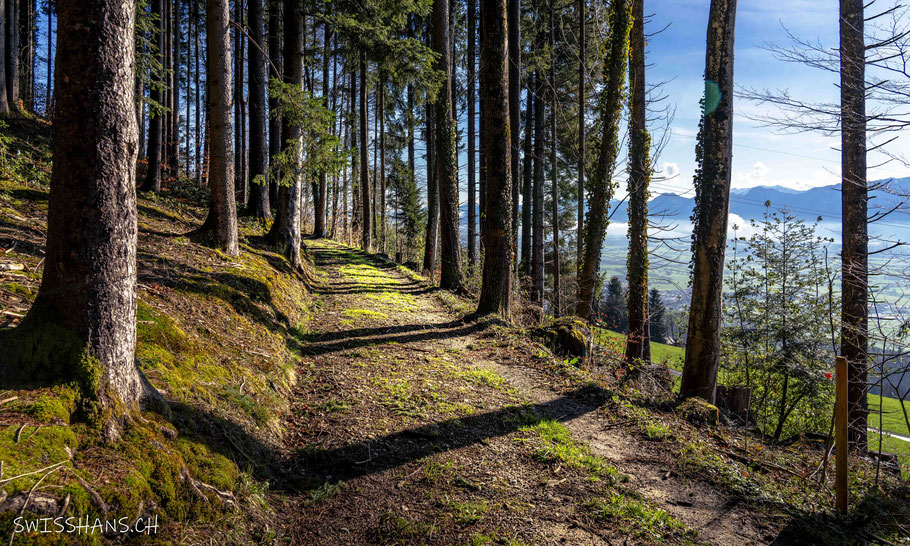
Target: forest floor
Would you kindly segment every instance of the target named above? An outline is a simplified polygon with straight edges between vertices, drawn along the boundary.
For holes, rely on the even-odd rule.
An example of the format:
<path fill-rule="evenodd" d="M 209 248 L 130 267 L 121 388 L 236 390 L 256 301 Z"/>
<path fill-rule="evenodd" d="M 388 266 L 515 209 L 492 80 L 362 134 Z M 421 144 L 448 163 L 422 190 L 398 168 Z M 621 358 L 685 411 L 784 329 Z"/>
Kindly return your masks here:
<path fill-rule="evenodd" d="M 698 433 L 670 411 L 649 411 L 630 403 L 599 380 L 596 372 L 574 369 L 515 330 L 490 324 L 462 322 L 470 303 L 433 288 L 409 270 L 380 258 L 328 241 L 308 241 L 307 246 L 325 285 L 317 291 L 317 310 L 307 332 L 299 378 L 287 419 L 285 474 L 309 476 L 323 485 L 302 495 L 272 492 L 280 524 L 278 537 L 292 543 L 506 543 L 515 544 L 692 543 L 735 544 L 805 543 L 803 533 L 792 524 L 796 513 L 765 495 L 744 493 L 735 461 L 718 458 L 713 449 L 741 450 L 745 461 L 751 452 L 719 430 L 710 446 L 696 439 Z M 770 463 L 762 471 L 789 483 L 788 470 Z"/>

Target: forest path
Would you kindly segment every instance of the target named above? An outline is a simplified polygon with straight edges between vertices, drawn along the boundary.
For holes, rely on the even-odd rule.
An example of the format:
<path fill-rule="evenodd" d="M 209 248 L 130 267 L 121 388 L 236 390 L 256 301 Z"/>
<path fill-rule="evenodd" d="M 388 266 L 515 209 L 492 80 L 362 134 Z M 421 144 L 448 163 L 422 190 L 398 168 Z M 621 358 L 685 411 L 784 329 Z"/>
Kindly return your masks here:
<path fill-rule="evenodd" d="M 311 332 L 300 333 L 302 361 L 291 414 L 286 418 L 285 492 L 274 495 L 280 537 L 294 544 L 407 543 L 502 543 L 575 544 L 708 542 L 714 544 L 770 543 L 777 534 L 757 515 L 704 482 L 675 474 L 675 462 L 653 444 L 611 425 L 603 410 L 581 391 L 558 393 L 553 380 L 526 364 L 537 357 L 528 343 L 508 343 L 500 329 L 460 321 L 459 301 L 394 264 L 330 241 L 307 241 L 308 249 L 325 278 Z"/>

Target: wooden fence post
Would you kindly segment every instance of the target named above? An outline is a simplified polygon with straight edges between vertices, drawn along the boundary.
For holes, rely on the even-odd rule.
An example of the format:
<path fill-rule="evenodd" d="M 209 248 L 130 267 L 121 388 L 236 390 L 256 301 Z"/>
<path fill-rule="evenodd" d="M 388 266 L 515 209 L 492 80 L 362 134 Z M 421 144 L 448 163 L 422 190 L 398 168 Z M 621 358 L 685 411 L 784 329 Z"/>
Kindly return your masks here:
<path fill-rule="evenodd" d="M 847 392 L 848 388 L 847 369 L 847 359 L 842 356 L 836 356 L 836 389 L 835 412 L 836 480 L 836 508 L 839 513 L 846 514 L 848 510 L 848 455 Z"/>

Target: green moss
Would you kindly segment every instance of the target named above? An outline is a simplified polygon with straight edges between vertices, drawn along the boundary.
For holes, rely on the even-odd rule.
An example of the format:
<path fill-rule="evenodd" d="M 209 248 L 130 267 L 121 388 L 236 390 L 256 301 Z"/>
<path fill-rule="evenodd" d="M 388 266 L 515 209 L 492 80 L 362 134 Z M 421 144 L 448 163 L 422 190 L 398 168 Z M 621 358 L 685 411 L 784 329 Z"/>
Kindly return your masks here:
<path fill-rule="evenodd" d="M 549 420 L 542 420 L 534 424 L 519 429 L 525 432 L 535 432 L 538 438 L 535 448 L 535 457 L 546 462 L 560 462 L 568 466 L 586 471 L 593 477 L 603 477 L 612 478 L 619 477 L 618 471 L 603 459 L 593 454 L 586 444 L 574 440 L 566 427 L 557 421 Z"/>
<path fill-rule="evenodd" d="M 388 316 L 384 313 L 367 309 L 350 309 L 344 311 L 344 315 L 351 318 L 365 317 L 384 318 L 388 318 Z"/>
<path fill-rule="evenodd" d="M 627 534 L 636 538 L 659 542 L 666 540 L 673 534 L 681 534 L 695 535 L 690 531 L 686 531 L 684 525 L 664 511 L 653 506 L 648 502 L 640 498 L 625 495 L 612 491 L 607 498 L 594 498 L 583 504 L 598 520 L 616 520 Z"/>
<path fill-rule="evenodd" d="M 677 410 L 682 417 L 693 424 L 700 424 L 715 425 L 719 417 L 719 412 L 717 407 L 698 397 L 693 397 L 685 400 L 678 406 Z"/>
<path fill-rule="evenodd" d="M 187 350 L 189 345 L 188 335 L 169 316 L 154 309 L 140 301 L 137 310 L 137 339 L 140 344 L 154 344 L 173 352 Z"/>
<path fill-rule="evenodd" d="M 9 282 L 5 283 L 0 283 L 0 287 L 8 291 L 25 297 L 30 298 L 33 294 L 32 290 L 28 287 L 16 282 Z"/>
<path fill-rule="evenodd" d="M 57 419 L 59 419 L 66 423 L 70 423 L 71 416 L 77 409 L 78 394 L 75 388 L 69 385 L 65 385 L 55 387 L 45 394 L 40 395 L 37 399 L 28 406 L 26 410 L 30 415 L 43 422 L 52 422 Z"/>
<path fill-rule="evenodd" d="M 69 461 L 70 455 L 67 450 L 75 450 L 79 442 L 73 430 L 68 426 L 42 426 L 39 430 L 34 427 L 25 427 L 20 434 L 18 444 L 15 440 L 20 427 L 10 427 L 0 431 L 0 458 L 4 463 L 4 476 L 14 476 L 34 471 L 52 464 Z M 40 478 L 40 474 L 23 477 L 3 484 L 3 489 L 10 493 L 27 490 Z"/>

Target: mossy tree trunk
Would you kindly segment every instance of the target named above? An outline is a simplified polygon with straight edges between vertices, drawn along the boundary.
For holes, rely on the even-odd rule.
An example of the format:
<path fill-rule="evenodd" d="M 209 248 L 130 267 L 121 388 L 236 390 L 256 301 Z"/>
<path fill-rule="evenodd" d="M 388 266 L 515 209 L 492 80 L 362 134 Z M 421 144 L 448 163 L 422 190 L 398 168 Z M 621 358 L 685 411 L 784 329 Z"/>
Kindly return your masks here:
<path fill-rule="evenodd" d="M 699 136 L 701 163 L 695 182 L 696 198 L 692 294 L 689 316 L 685 359 L 680 392 L 682 396 L 698 396 L 713 404 L 715 400 L 717 376 L 721 350 L 720 330 L 722 315 L 723 273 L 726 247 L 732 159 L 734 39 L 736 0 L 712 0 L 708 23 L 705 77 L 706 81 L 702 127 Z"/>
<path fill-rule="evenodd" d="M 628 295 L 627 299 L 628 335 L 625 355 L 627 359 L 650 363 L 650 344 L 648 312 L 648 254 L 647 207 L 651 169 L 650 162 L 650 138 L 647 127 L 646 108 L 645 69 L 644 0 L 633 0 L 632 5 L 633 20 L 630 37 L 629 79 L 630 83 L 629 164 L 628 192 L 629 196 L 628 214 L 629 220 L 629 247 L 627 269 Z"/>
<path fill-rule="evenodd" d="M 106 0 L 62 0 L 57 3 L 59 41 L 56 95 L 57 105 L 53 145 L 54 158 L 49 199 L 47 243 L 43 278 L 34 304 L 19 327 L 0 340 L 0 372 L 9 386 L 77 381 L 82 391 L 84 417 L 99 424 L 121 416 L 134 404 L 146 407 L 163 401 L 135 364 L 137 290 L 136 286 L 137 210 L 135 183 L 138 133 L 134 107 L 134 44 L 135 2 Z M 84 108 L 86 97 L 92 97 L 93 108 Z"/>
<path fill-rule="evenodd" d="M 484 214 L 486 218 L 482 283 L 477 315 L 487 315 L 494 314 L 506 320 L 510 320 L 513 242 L 511 238 L 511 148 L 508 85 L 508 73 L 506 0 L 481 0 L 482 41 L 480 61 L 481 109 L 485 114 L 482 120 L 483 126 L 481 145 L 486 174 L 484 189 L 486 193 Z"/>
<path fill-rule="evenodd" d="M 842 166 L 842 277 L 841 353 L 848 361 L 848 415 L 850 443 L 864 450 L 867 444 L 867 420 L 868 312 L 868 188 L 867 184 L 865 86 L 864 3 L 860 0 L 840 0 L 840 66 Z"/>
<path fill-rule="evenodd" d="M 292 158 L 285 158 L 284 167 L 290 172 L 284 178 L 291 182 L 281 184 L 278 191 L 278 207 L 275 221 L 268 236 L 275 246 L 288 260 L 293 268 L 298 269 L 303 267 L 300 253 L 301 237 L 302 145 L 302 132 L 300 126 L 291 122 L 291 116 L 285 116 L 282 122 L 282 142 L 292 154 Z M 285 83 L 299 88 L 303 85 L 304 55 L 303 3 L 296 0 L 285 0 L 284 5 L 284 64 L 283 74 Z"/>
<path fill-rule="evenodd" d="M 615 169 L 619 143 L 618 135 L 628 55 L 628 41 L 631 24 L 630 0 L 614 0 L 610 7 L 610 38 L 606 48 L 605 71 L 605 86 L 603 92 L 601 119 L 603 133 L 600 152 L 595 169 L 589 182 L 591 197 L 585 225 L 584 258 L 578 277 L 578 294 L 575 314 L 589 321 L 592 317 L 596 278 L 608 222 L 608 208 L 614 189 L 612 179 Z"/>
<path fill-rule="evenodd" d="M 209 122 L 210 138 L 209 178 L 210 194 L 208 216 L 195 235 L 202 242 L 233 256 L 239 253 L 236 206 L 234 184 L 231 115 L 231 53 L 230 49 L 229 4 L 227 0 L 211 0 L 207 6 L 207 113 Z"/>

